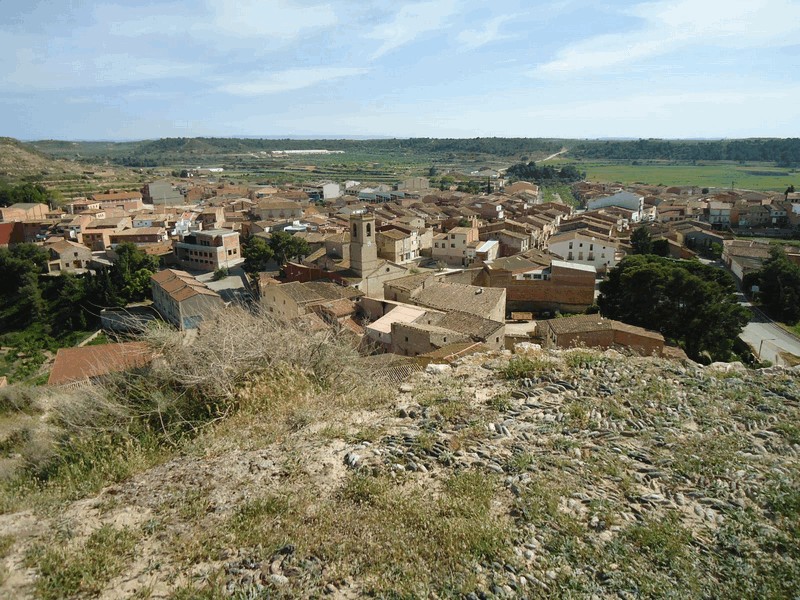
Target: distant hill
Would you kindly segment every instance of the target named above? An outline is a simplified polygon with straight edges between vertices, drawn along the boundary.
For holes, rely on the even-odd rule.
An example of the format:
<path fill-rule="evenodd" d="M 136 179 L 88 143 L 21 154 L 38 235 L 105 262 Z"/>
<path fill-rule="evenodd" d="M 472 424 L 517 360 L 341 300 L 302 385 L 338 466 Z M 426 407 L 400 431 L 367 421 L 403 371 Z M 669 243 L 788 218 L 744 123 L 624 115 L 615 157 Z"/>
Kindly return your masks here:
<path fill-rule="evenodd" d="M 61 160 L 56 160 L 31 146 L 12 138 L 2 137 L 0 141 L 0 179 L 6 179 L 11 181 L 33 176 L 44 177 L 51 177 L 56 175 L 81 173 L 82 166 Z"/>
<path fill-rule="evenodd" d="M 511 138 L 489 137 L 463 138 L 302 139 L 294 138 L 212 138 L 196 137 L 122 142 L 98 142 L 42 140 L 25 145 L 54 157 L 86 162 L 108 162 L 131 167 L 152 167 L 208 161 L 217 161 L 234 156 L 281 150 L 323 149 L 344 151 L 352 155 L 371 155 L 375 157 L 417 156 L 433 159 L 450 155 L 504 159 L 518 159 L 532 160 L 567 148 L 566 158 L 614 160 L 671 160 L 685 162 L 699 161 L 772 162 L 785 166 L 793 165 L 800 160 L 800 138 L 779 138 L 723 140 L 665 140 L 659 139 L 623 140 L 588 140 L 541 138 Z"/>

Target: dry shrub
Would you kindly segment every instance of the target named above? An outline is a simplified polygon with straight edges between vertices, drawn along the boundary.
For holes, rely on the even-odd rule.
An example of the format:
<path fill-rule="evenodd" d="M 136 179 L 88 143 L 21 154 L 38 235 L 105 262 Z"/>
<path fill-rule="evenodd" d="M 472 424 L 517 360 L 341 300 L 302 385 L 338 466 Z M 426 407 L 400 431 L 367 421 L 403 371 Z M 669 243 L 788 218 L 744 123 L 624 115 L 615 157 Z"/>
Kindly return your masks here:
<path fill-rule="evenodd" d="M 359 368 L 359 355 L 348 338 L 333 331 L 310 333 L 258 311 L 252 312 L 233 306 L 217 313 L 213 319 L 206 320 L 190 343 L 181 343 L 180 338 L 161 329 L 150 332 L 144 339 L 162 353 L 163 359 L 154 366 L 153 374 L 172 381 L 209 402 L 224 402 L 233 399 L 238 388 L 266 373 L 276 372 L 286 368 L 299 369 L 318 385 L 335 390 L 350 385 Z"/>
<path fill-rule="evenodd" d="M 41 388 L 25 385 L 16 384 L 0 388 L 0 415 L 19 412 L 37 412 L 39 408 L 39 402 L 43 394 Z"/>
<path fill-rule="evenodd" d="M 26 392 L 8 391 L 4 397 L 5 406 L 24 410 L 37 405 L 47 414 L 44 427 L 18 450 L 24 470 L 0 485 L 0 509 L 17 504 L 19 494 L 11 489 L 12 479 L 25 478 L 25 489 L 52 489 L 59 498 L 77 498 L 165 459 L 186 440 L 195 439 L 199 430 L 222 419 L 264 441 L 304 428 L 329 407 L 366 407 L 382 394 L 370 378 L 351 338 L 334 330 L 311 333 L 265 315 L 234 307 L 221 311 L 203 323 L 200 329 L 185 336 L 161 326 L 150 330 L 142 337 L 159 355 L 151 366 L 105 377 L 102 381 L 73 388 L 58 388 L 35 397 Z M 263 422 L 270 427 L 249 431 L 258 422 Z"/>

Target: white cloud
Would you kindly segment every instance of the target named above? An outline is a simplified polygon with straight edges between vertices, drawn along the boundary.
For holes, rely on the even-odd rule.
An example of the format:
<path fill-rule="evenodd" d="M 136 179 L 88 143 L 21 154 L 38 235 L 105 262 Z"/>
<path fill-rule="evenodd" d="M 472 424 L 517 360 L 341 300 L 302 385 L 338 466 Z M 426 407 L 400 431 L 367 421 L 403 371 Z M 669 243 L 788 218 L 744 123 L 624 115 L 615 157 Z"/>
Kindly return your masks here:
<path fill-rule="evenodd" d="M 294 39 L 307 31 L 334 26 L 338 21 L 335 11 L 330 4 L 301 5 L 283 0 L 271 0 L 267 2 L 260 0 L 209 0 L 207 5 L 212 18 L 212 27 L 230 35 L 248 37 L 262 37 L 266 40 L 275 39 L 281 40 Z"/>
<path fill-rule="evenodd" d="M 306 88 L 339 79 L 365 74 L 370 69 L 351 67 L 324 67 L 320 68 L 306 68 L 290 69 L 276 72 L 263 76 L 258 76 L 248 80 L 234 83 L 227 83 L 218 87 L 219 91 L 235 95 L 246 96 L 257 96 L 273 94 Z"/>
<path fill-rule="evenodd" d="M 301 4 L 287 0 L 206 0 L 197 7 L 195 3 L 187 5 L 168 3 L 156 7 L 126 6 L 111 4 L 98 4 L 92 11 L 98 35 L 104 29 L 109 33 L 124 38 L 161 35 L 189 36 L 194 39 L 202 39 L 216 45 L 222 41 L 264 39 L 267 45 L 292 41 L 311 31 L 334 26 L 339 22 L 334 8 L 329 4 Z"/>
<path fill-rule="evenodd" d="M 462 31 L 457 37 L 457 41 L 467 49 L 472 50 L 493 42 L 512 37 L 508 35 L 501 33 L 501 26 L 515 18 L 515 15 L 502 15 L 492 19 L 484 24 L 483 29 L 467 30 Z"/>
<path fill-rule="evenodd" d="M 175 61 L 139 58 L 124 53 L 100 55 L 89 57 L 43 55 L 29 48 L 20 48 L 11 54 L 13 60 L 8 62 L 5 68 L 0 67 L 0 77 L 15 91 L 28 92 L 107 87 L 121 85 L 136 84 L 178 77 L 190 76 L 197 72 L 197 65 Z"/>
<path fill-rule="evenodd" d="M 377 26 L 365 36 L 382 43 L 374 53 L 371 58 L 376 59 L 393 50 L 404 45 L 429 32 L 441 29 L 447 25 L 448 18 L 457 12 L 455 0 L 435 0 L 437 1 L 422 2 L 406 5 L 396 12 L 391 20 Z"/>
<path fill-rule="evenodd" d="M 540 65 L 530 74 L 536 76 L 561 76 L 600 70 L 627 64 L 666 54 L 691 46 L 702 45 L 726 48 L 774 47 L 795 42 L 800 34 L 800 4 L 790 0 L 691 0 L 664 0 L 637 4 L 625 12 L 643 20 L 642 27 L 592 37 L 562 49 L 552 61 Z"/>

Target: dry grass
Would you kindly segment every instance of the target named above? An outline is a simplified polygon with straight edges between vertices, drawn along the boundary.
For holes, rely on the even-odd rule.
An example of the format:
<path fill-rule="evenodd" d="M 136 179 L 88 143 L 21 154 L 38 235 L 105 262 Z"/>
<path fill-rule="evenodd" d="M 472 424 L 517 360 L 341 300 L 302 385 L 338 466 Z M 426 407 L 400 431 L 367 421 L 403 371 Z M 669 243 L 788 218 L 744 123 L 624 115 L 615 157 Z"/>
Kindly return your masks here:
<path fill-rule="evenodd" d="M 230 307 L 205 324 L 189 346 L 176 331 L 163 327 L 153 328 L 143 338 L 162 356 L 150 368 L 111 377 L 75 390 L 55 390 L 44 394 L 13 386 L 0 393 L 0 411 L 17 415 L 22 411 L 36 412 L 44 425 L 33 431 L 17 429 L 5 437 L 5 451 L 21 455 L 20 469 L 10 469 L 0 487 L 0 510 L 11 511 L 26 503 L 41 506 L 79 498 L 150 467 L 197 443 L 200 438 L 220 440 L 241 447 L 259 447 L 329 418 L 333 422 L 336 411 L 366 409 L 384 404 L 388 397 L 383 388 L 372 383 L 350 341 L 331 332 L 311 335 L 261 314 Z"/>
<path fill-rule="evenodd" d="M 313 488 L 272 489 L 269 494 L 242 503 L 217 529 L 204 531 L 200 538 L 180 539 L 186 559 L 198 561 L 207 560 L 226 547 L 245 548 L 254 560 L 268 560 L 280 549 L 291 545 L 297 560 L 315 557 L 325 564 L 325 581 L 356 578 L 367 583 L 364 592 L 382 597 L 424 597 L 434 593 L 446 596 L 457 596 L 475 588 L 473 568 L 476 562 L 503 559 L 512 533 L 510 518 L 493 510 L 493 501 L 499 492 L 498 481 L 486 475 L 473 472 L 453 475 L 444 481 L 437 494 L 387 478 L 351 474 L 334 494 L 320 497 Z M 317 585 L 321 588 L 324 582 L 321 578 Z"/>
<path fill-rule="evenodd" d="M 101 592 L 107 583 L 122 571 L 132 555 L 137 539 L 136 535 L 129 530 L 105 526 L 92 533 L 82 544 L 73 544 L 62 542 L 55 545 L 37 546 L 30 551 L 26 559 L 28 566 L 36 568 L 40 574 L 36 582 L 36 595 L 45 600 L 78 596 L 93 596 Z"/>

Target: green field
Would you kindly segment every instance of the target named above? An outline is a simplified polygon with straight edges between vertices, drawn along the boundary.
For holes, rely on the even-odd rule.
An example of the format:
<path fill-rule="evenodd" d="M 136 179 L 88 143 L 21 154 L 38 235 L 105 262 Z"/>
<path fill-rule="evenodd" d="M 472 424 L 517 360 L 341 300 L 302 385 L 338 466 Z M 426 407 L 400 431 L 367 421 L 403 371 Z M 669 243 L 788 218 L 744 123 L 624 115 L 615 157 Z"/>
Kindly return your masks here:
<path fill-rule="evenodd" d="M 580 169 L 586 171 L 588 181 L 617 182 L 628 184 L 640 183 L 653 185 L 682 186 L 692 185 L 704 188 L 734 188 L 761 191 L 784 191 L 791 183 L 800 184 L 800 172 L 796 169 L 783 168 L 757 163 L 743 165 L 727 163 L 713 163 L 692 165 L 686 164 L 651 163 L 634 165 L 629 162 L 593 161 L 575 161 Z"/>
<path fill-rule="evenodd" d="M 138 188 L 146 180 L 201 166 L 224 167 L 223 178 L 246 183 L 297 183 L 324 180 L 342 181 L 351 179 L 367 183 L 393 184 L 410 176 L 430 176 L 435 187 L 442 175 L 455 175 L 456 180 L 480 179 L 467 175 L 485 167 L 501 170 L 519 162 L 540 161 L 560 150 L 567 152 L 548 164 L 575 164 L 592 181 L 613 183 L 743 189 L 782 192 L 791 184 L 800 185 L 800 173 L 797 159 L 800 140 L 748 140 L 712 142 L 648 141 L 613 143 L 602 141 L 500 138 L 453 139 L 293 140 L 218 138 L 178 138 L 132 142 L 70 142 L 47 140 L 25 144 L 7 139 L 6 150 L 7 177 L 42 182 L 68 196 L 109 187 Z M 322 148 L 343 152 L 325 155 L 271 155 L 271 150 Z M 24 157 L 27 170 L 18 167 Z"/>

